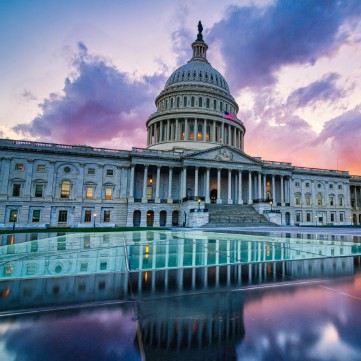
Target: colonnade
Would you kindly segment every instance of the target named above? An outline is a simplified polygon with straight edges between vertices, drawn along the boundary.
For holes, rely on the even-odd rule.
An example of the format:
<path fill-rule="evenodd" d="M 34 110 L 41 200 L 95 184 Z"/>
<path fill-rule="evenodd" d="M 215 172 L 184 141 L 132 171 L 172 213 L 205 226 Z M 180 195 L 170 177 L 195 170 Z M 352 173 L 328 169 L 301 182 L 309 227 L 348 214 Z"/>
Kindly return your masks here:
<path fill-rule="evenodd" d="M 354 202 L 352 204 L 352 208 L 357 210 L 361 209 L 361 186 L 355 186 L 357 185 L 349 187 L 351 188 L 350 195 L 352 196 L 353 193 L 353 198 Z"/>
<path fill-rule="evenodd" d="M 153 166 L 145 165 L 143 169 L 143 182 L 142 186 L 141 199 L 144 204 L 150 199 L 147 190 L 150 181 L 148 177 L 149 172 L 148 167 L 156 168 L 156 178 L 152 180 L 152 187 L 155 187 L 155 203 L 160 203 L 160 188 L 167 189 L 167 202 L 172 203 L 174 199 L 195 198 L 204 197 L 206 204 L 211 202 L 210 194 L 212 190 L 216 190 L 216 199 L 212 200 L 216 203 L 220 204 L 224 202 L 228 204 L 252 204 L 255 200 L 259 201 L 272 200 L 275 206 L 278 204 L 283 206 L 290 201 L 290 181 L 287 175 L 266 174 L 259 170 L 243 170 L 205 167 L 193 166 L 184 166 L 176 173 L 180 175 L 175 179 L 178 183 L 179 194 L 175 196 L 172 192 L 174 178 L 173 176 L 174 172 L 173 167 L 161 166 Z M 129 199 L 134 199 L 135 165 L 131 165 L 130 173 Z M 168 173 L 167 184 L 161 184 L 161 168 L 165 168 Z M 226 182 L 226 195 L 227 199 L 222 199 L 222 188 Z M 222 171 L 228 175 L 226 181 L 222 175 Z M 276 191 L 276 176 L 279 184 Z M 192 171 L 192 178 L 188 177 Z M 190 188 L 191 194 L 187 193 Z"/>
<path fill-rule="evenodd" d="M 189 118 L 160 120 L 148 126 L 148 132 L 147 145 L 150 146 L 161 142 L 174 141 L 201 141 L 216 142 L 229 145 L 243 150 L 243 141 L 244 131 L 239 123 L 229 124 L 224 122 L 224 120 L 220 121 L 207 119 Z"/>

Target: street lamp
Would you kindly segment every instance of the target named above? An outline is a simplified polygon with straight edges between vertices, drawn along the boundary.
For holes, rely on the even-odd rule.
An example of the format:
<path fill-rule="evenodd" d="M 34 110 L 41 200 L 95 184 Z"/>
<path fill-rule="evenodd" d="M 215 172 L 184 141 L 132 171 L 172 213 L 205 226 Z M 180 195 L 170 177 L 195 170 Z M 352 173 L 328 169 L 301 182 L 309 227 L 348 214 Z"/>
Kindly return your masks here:
<path fill-rule="evenodd" d="M 201 202 L 201 200 L 202 199 L 198 198 L 198 212 L 201 212 L 200 206 Z"/>
<path fill-rule="evenodd" d="M 15 213 L 13 216 L 13 230 L 15 230 L 15 226 L 17 218 L 17 214 Z"/>
<path fill-rule="evenodd" d="M 93 215 L 94 224 L 93 225 L 95 229 L 95 227 L 96 218 L 97 214 L 95 212 Z"/>
<path fill-rule="evenodd" d="M 269 203 L 271 207 L 271 211 L 272 213 L 272 208 L 273 202 L 271 200 Z"/>

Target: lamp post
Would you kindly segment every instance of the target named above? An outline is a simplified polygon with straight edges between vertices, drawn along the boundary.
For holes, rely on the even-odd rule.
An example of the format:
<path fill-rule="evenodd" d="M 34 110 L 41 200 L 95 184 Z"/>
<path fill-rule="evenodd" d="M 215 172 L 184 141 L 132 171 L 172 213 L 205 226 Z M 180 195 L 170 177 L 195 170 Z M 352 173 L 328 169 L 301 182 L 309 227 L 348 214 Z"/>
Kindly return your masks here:
<path fill-rule="evenodd" d="M 13 232 L 15 230 L 15 226 L 17 218 L 17 214 L 15 213 L 13 216 Z"/>
<path fill-rule="evenodd" d="M 271 207 L 271 211 L 272 213 L 272 208 L 273 202 L 271 200 L 269 203 Z"/>
<path fill-rule="evenodd" d="M 95 212 L 93 215 L 94 224 L 93 225 L 95 229 L 96 218 L 97 214 Z"/>
<path fill-rule="evenodd" d="M 202 199 L 198 198 L 198 212 L 201 212 L 200 206 L 201 202 L 201 200 Z"/>

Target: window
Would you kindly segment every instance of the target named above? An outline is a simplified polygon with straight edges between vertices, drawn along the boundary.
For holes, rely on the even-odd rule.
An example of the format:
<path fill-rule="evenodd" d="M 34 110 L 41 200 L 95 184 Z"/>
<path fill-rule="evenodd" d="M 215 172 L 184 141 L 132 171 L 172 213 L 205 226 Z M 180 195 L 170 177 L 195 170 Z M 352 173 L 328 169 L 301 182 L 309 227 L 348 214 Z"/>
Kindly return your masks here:
<path fill-rule="evenodd" d="M 80 265 L 80 272 L 87 272 L 88 268 L 88 263 L 86 262 L 81 262 Z"/>
<path fill-rule="evenodd" d="M 64 173 L 66 173 L 67 174 L 71 172 L 71 168 L 67 166 L 65 167 L 64 168 Z"/>
<path fill-rule="evenodd" d="M 106 187 L 105 190 L 105 199 L 109 200 L 112 199 L 112 187 Z"/>
<path fill-rule="evenodd" d="M 86 189 L 86 199 L 93 199 L 94 194 L 94 190 L 93 186 L 87 186 Z"/>
<path fill-rule="evenodd" d="M 300 182 L 295 182 L 295 187 L 300 187 Z"/>
<path fill-rule="evenodd" d="M 68 181 L 63 181 L 61 185 L 61 192 L 60 197 L 63 198 L 69 198 L 70 194 L 70 182 Z"/>
<path fill-rule="evenodd" d="M 46 170 L 46 168 L 44 164 L 40 164 L 38 165 L 37 166 L 37 172 L 45 172 Z"/>
<path fill-rule="evenodd" d="M 216 110 L 217 106 L 217 102 L 215 98 L 213 101 L 213 109 Z"/>
<path fill-rule="evenodd" d="M 306 198 L 306 205 L 309 206 L 311 205 L 311 199 L 309 195 L 306 195 L 305 200 Z"/>
<path fill-rule="evenodd" d="M 67 223 L 68 213 L 68 211 L 64 210 L 60 210 L 59 213 L 58 218 L 58 222 L 61 223 Z"/>
<path fill-rule="evenodd" d="M 298 211 L 296 214 L 296 222 L 299 223 L 301 222 L 301 215 Z"/>
<path fill-rule="evenodd" d="M 305 185 L 308 189 L 310 187 L 310 183 L 306 182 Z"/>
<path fill-rule="evenodd" d="M 338 186 L 339 191 L 340 190 L 342 189 L 342 185 L 340 183 Z"/>
<path fill-rule="evenodd" d="M 306 220 L 307 222 L 311 222 L 311 213 L 307 213 L 306 216 Z"/>
<path fill-rule="evenodd" d="M 110 212 L 111 211 L 108 210 L 104 211 L 104 217 L 103 221 L 106 223 L 110 222 Z"/>
<path fill-rule="evenodd" d="M 176 103 L 177 108 L 181 107 L 180 106 L 180 98 L 178 97 L 177 96 Z"/>
<path fill-rule="evenodd" d="M 92 248 L 90 246 L 90 235 L 85 235 L 84 238 L 83 243 L 83 247 L 84 249 L 88 249 Z"/>
<path fill-rule="evenodd" d="M 85 210 L 84 215 L 84 222 L 87 223 L 91 222 L 91 210 Z"/>
<path fill-rule="evenodd" d="M 332 189 L 333 189 L 333 184 L 329 184 L 329 188 Z"/>
<path fill-rule="evenodd" d="M 335 214 L 333 213 L 331 213 L 330 217 L 331 215 L 330 219 L 332 223 L 333 222 L 335 221 Z"/>
<path fill-rule="evenodd" d="M 24 165 L 21 163 L 16 163 L 15 166 L 15 170 L 22 171 L 24 170 Z"/>
<path fill-rule="evenodd" d="M 194 107 L 195 103 L 195 99 L 192 95 L 191 100 L 191 106 Z"/>
<path fill-rule="evenodd" d="M 40 221 L 40 210 L 33 210 L 32 217 L 32 222 L 35 223 L 39 223 Z"/>
<path fill-rule="evenodd" d="M 107 262 L 105 261 L 101 261 L 100 264 L 100 270 L 106 270 L 107 268 Z"/>
<path fill-rule="evenodd" d="M 206 108 L 210 108 L 210 100 L 208 97 L 206 100 Z"/>
<path fill-rule="evenodd" d="M 114 173 L 113 169 L 107 169 L 106 171 L 106 175 L 109 176 L 113 176 L 114 174 Z"/>
<path fill-rule="evenodd" d="M 344 214 L 342 213 L 340 213 L 340 222 L 343 222 L 344 220 Z"/>
<path fill-rule="evenodd" d="M 223 102 L 220 102 L 220 110 L 222 113 L 223 109 Z"/>
<path fill-rule="evenodd" d="M 317 197 L 318 201 L 318 206 L 322 206 L 322 194 L 320 193 L 319 192 Z"/>
<path fill-rule="evenodd" d="M 21 185 L 22 184 L 16 183 L 14 184 L 13 185 L 13 189 L 12 196 L 17 197 L 21 196 L 20 195 Z"/>
<path fill-rule="evenodd" d="M 43 197 L 43 185 L 41 184 L 36 184 L 35 187 L 35 197 Z"/>
<path fill-rule="evenodd" d="M 323 186 L 319 183 L 317 186 L 319 189 Z"/>
<path fill-rule="evenodd" d="M 329 200 L 330 206 L 334 206 L 334 197 L 332 196 L 330 196 Z"/>
<path fill-rule="evenodd" d="M 88 170 L 87 174 L 90 175 L 95 175 L 95 168 L 88 168 Z"/>
<path fill-rule="evenodd" d="M 37 269 L 37 264 L 35 263 L 30 263 L 26 265 L 26 275 L 34 275 L 36 273 Z"/>
<path fill-rule="evenodd" d="M 201 107 L 203 106 L 203 102 L 202 97 L 199 97 L 199 101 L 198 106 Z"/>
<path fill-rule="evenodd" d="M 185 95 L 183 101 L 183 106 L 186 107 L 187 105 L 187 98 Z"/>
<path fill-rule="evenodd" d="M 300 197 L 301 196 L 297 195 L 295 197 L 295 203 L 296 205 L 300 205 Z"/>
<path fill-rule="evenodd" d="M 343 204 L 343 197 L 341 196 L 339 196 L 339 206 L 341 206 L 342 208 Z"/>
<path fill-rule="evenodd" d="M 151 185 L 149 185 L 148 187 L 147 185 L 146 194 L 146 198 L 148 199 L 152 199 L 153 195 L 153 189 Z"/>
<path fill-rule="evenodd" d="M 10 210 L 9 218 L 9 222 L 17 222 L 18 211 L 16 210 Z"/>

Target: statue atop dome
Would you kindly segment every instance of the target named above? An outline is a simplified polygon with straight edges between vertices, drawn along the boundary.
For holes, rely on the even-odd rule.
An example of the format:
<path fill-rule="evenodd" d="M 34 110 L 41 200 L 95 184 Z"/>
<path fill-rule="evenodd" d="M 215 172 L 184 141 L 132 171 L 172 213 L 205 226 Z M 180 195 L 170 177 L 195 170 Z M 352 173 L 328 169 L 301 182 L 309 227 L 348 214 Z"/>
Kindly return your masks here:
<path fill-rule="evenodd" d="M 203 27 L 201 21 L 199 21 L 198 26 L 197 42 L 198 41 L 203 41 L 203 34 L 202 36 Z"/>

